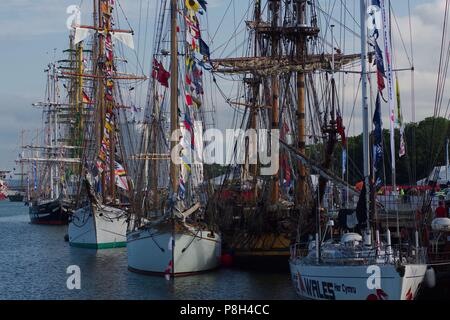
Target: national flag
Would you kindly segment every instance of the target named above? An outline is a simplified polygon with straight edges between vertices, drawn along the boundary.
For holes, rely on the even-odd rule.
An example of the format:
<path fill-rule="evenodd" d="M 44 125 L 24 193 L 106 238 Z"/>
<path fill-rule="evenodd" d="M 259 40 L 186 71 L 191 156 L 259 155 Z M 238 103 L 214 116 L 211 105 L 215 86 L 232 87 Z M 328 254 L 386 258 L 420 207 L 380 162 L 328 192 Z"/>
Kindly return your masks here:
<path fill-rule="evenodd" d="M 375 64 L 377 68 L 377 79 L 378 89 L 381 93 L 385 88 L 385 84 L 384 79 L 386 76 L 385 71 L 383 54 L 381 49 L 376 41 L 375 42 Z"/>

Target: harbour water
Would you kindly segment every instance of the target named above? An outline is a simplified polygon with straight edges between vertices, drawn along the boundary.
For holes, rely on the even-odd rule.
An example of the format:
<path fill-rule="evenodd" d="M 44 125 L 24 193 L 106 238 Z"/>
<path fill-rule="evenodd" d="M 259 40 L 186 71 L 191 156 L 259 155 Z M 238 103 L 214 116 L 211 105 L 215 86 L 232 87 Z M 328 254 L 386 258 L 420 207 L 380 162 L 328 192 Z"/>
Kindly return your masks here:
<path fill-rule="evenodd" d="M 29 223 L 28 208 L 22 203 L 13 203 L 6 201 L 0 201 L 0 299 L 130 299 L 192 299 L 196 300 L 211 299 L 227 300 L 254 299 L 283 300 L 297 298 L 291 283 L 289 273 L 257 273 L 223 268 L 217 271 L 195 276 L 180 278 L 168 281 L 164 278 L 139 275 L 128 271 L 127 266 L 126 248 L 106 250 L 95 250 L 74 248 L 64 241 L 64 236 L 67 232 L 67 226 L 51 226 L 33 225 Z M 81 273 L 81 290 L 69 290 L 66 284 L 68 277 L 67 268 L 72 265 L 80 266 Z"/>
<path fill-rule="evenodd" d="M 174 299 L 189 300 L 289 300 L 298 299 L 291 283 L 289 273 L 274 273 L 246 271 L 223 268 L 213 272 L 194 276 L 173 279 L 169 281 L 161 277 L 153 277 L 136 274 L 127 270 L 126 248 L 99 250 L 73 248 L 63 239 L 67 231 L 67 226 L 51 226 L 33 225 L 29 223 L 28 208 L 22 203 L 13 203 L 6 201 L 0 201 L 0 300 L 12 299 L 27 300 L 45 299 L 56 300 L 72 299 L 87 300 L 94 299 L 107 300 L 122 299 L 145 300 L 170 300 Z M 419 300 L 450 299 L 448 285 L 440 284 L 437 289 L 423 291 Z M 68 290 L 67 285 L 68 274 L 67 268 L 73 265 L 79 266 L 81 273 L 81 290 Z"/>

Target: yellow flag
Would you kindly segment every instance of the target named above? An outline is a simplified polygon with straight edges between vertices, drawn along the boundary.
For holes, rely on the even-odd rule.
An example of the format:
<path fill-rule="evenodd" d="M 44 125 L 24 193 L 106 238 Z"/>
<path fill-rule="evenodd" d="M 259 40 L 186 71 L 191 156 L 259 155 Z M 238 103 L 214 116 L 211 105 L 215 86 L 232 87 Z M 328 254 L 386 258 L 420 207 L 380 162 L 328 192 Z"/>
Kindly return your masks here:
<path fill-rule="evenodd" d="M 106 122 L 105 124 L 105 128 L 110 132 L 112 131 L 112 127 L 110 123 Z"/>
<path fill-rule="evenodd" d="M 198 12 L 198 11 L 200 7 L 199 3 L 195 0 L 186 0 L 186 2 L 185 3 L 187 8 L 194 11 L 194 12 Z"/>

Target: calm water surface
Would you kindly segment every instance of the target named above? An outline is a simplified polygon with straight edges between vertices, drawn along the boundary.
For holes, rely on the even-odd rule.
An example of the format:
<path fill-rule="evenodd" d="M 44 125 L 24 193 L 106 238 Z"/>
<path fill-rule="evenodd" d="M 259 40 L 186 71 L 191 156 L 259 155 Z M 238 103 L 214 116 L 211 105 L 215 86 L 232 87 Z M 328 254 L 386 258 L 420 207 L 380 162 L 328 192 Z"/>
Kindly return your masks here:
<path fill-rule="evenodd" d="M 127 270 L 126 248 L 96 251 L 87 249 L 72 248 L 63 238 L 67 231 L 67 226 L 43 226 L 29 224 L 28 208 L 21 203 L 12 203 L 8 201 L 0 201 L 0 299 L 296 299 L 296 295 L 290 281 L 290 273 L 282 274 L 256 273 L 226 269 L 201 275 L 182 278 L 168 281 L 160 277 L 150 277 L 132 273 Z M 81 290 L 67 290 L 66 283 L 68 276 L 65 271 L 69 265 L 78 265 L 81 270 Z"/>

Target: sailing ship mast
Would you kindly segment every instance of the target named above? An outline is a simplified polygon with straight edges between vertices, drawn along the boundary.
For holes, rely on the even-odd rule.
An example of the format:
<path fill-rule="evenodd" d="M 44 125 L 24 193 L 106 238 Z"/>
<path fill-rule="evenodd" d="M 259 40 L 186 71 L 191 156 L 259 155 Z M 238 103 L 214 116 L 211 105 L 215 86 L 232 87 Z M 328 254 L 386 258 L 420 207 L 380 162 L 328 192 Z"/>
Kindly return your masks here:
<path fill-rule="evenodd" d="M 20 190 L 21 192 L 25 192 L 24 179 L 24 174 L 25 176 L 24 169 L 24 161 L 22 160 L 24 155 L 23 151 L 25 135 L 25 130 L 21 130 L 21 147 L 20 162 Z"/>
<path fill-rule="evenodd" d="M 171 55 L 170 68 L 171 72 L 170 101 L 170 124 L 171 150 L 174 150 L 178 143 L 178 139 L 173 139 L 172 135 L 177 132 L 179 128 L 178 113 L 178 53 L 177 30 L 178 0 L 171 0 L 170 10 L 171 20 L 171 27 L 170 31 L 171 37 Z M 179 180 L 178 182 L 179 170 L 179 166 L 172 160 L 170 163 L 170 173 L 172 193 L 176 193 L 178 190 Z"/>
<path fill-rule="evenodd" d="M 305 101 L 305 73 L 299 70 L 297 73 L 297 98 L 298 108 L 297 112 L 298 122 L 298 149 L 301 154 L 305 156 L 306 148 L 306 124 Z M 306 169 L 302 163 L 298 163 L 299 168 L 298 170 L 299 178 L 297 192 L 297 203 L 305 202 L 306 186 Z M 308 55 L 305 49 L 306 33 L 299 33 L 296 39 L 296 43 L 297 57 L 298 61 L 304 61 L 304 58 Z M 305 25 L 305 12 L 306 0 L 296 0 L 297 25 Z M 316 30 L 315 34 L 316 36 L 320 30 Z"/>
<path fill-rule="evenodd" d="M 367 225 L 366 229 L 369 233 L 367 238 L 370 239 L 370 216 L 369 212 L 370 204 L 370 190 L 372 189 L 370 185 L 370 177 L 369 134 L 369 111 L 368 107 L 367 80 L 368 73 L 367 72 L 367 34 L 366 13 L 367 9 L 365 0 L 360 0 L 360 21 L 361 43 L 361 80 L 363 121 L 363 160 L 365 192 L 365 198 L 367 214 Z"/>

